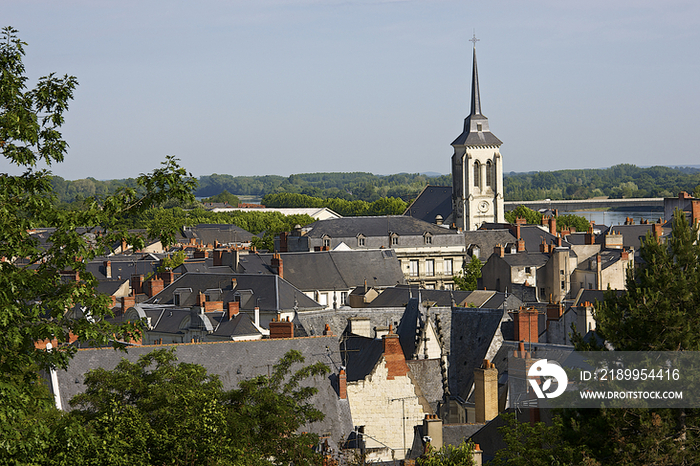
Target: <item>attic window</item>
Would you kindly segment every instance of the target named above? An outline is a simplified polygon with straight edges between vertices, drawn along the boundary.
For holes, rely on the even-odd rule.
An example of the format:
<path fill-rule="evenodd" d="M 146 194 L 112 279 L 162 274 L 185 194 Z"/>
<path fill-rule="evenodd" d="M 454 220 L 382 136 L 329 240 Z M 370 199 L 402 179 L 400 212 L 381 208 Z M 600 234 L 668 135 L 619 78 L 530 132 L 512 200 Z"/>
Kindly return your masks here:
<path fill-rule="evenodd" d="M 482 124 L 477 124 L 477 130 L 478 132 L 482 132 Z"/>
<path fill-rule="evenodd" d="M 366 245 L 366 238 L 364 235 L 360 234 L 357 238 L 357 242 L 358 246 L 363 247 Z"/>
<path fill-rule="evenodd" d="M 432 244 L 432 240 L 433 238 L 432 234 L 428 233 L 427 232 L 424 236 L 424 240 L 425 244 Z"/>
<path fill-rule="evenodd" d="M 324 237 L 323 238 L 323 246 L 326 247 L 330 247 L 331 243 L 331 241 L 330 237 L 326 236 Z"/>
<path fill-rule="evenodd" d="M 399 244 L 399 240 L 398 236 L 392 236 L 391 241 L 392 245 L 397 245 Z"/>

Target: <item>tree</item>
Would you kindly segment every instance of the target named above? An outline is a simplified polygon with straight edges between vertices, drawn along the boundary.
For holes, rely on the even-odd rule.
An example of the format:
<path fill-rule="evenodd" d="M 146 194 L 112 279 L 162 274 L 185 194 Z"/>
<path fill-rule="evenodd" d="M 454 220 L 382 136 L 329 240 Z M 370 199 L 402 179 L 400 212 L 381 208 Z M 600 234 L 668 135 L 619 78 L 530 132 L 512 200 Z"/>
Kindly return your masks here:
<path fill-rule="evenodd" d="M 678 209 L 674 214 L 672 232 L 666 241 L 662 242 L 648 234 L 640 250 L 641 263 L 638 269 L 627 270 L 627 292 L 619 297 L 612 292 L 608 293 L 596 312 L 597 332 L 620 351 L 700 351 L 700 245 L 698 241 L 699 225 L 690 226 L 684 213 Z"/>
<path fill-rule="evenodd" d="M 301 385 L 306 378 L 328 373 L 328 368 L 321 363 L 303 367 L 291 373 L 292 366 L 303 363 L 304 359 L 298 351 L 291 350 L 274 366 L 273 373 L 241 382 L 236 389 L 225 391 L 218 377 L 207 374 L 203 367 L 196 364 L 178 363 L 173 350 L 160 349 L 143 356 L 134 364 L 124 359 L 113 371 L 98 369 L 89 372 L 85 377 L 86 391 L 70 401 L 76 409 L 69 414 L 85 427 L 89 438 L 97 438 L 99 442 L 90 441 L 74 449 L 58 444 L 52 446 L 51 455 L 71 453 L 76 457 L 98 456 L 104 465 L 112 459 L 131 458 L 131 464 L 229 465 L 320 464 L 320 455 L 312 449 L 318 442 L 318 436 L 297 432 L 302 425 L 323 419 L 323 414 L 308 401 L 317 389 Z"/>
<path fill-rule="evenodd" d="M 618 351 L 700 351 L 699 319 L 700 303 L 700 246 L 698 242 L 699 225 L 691 226 L 683 212 L 677 210 L 674 214 L 671 236 L 664 242 L 648 234 L 643 242 L 640 252 L 641 261 L 638 269 L 627 271 L 627 292 L 619 297 L 611 290 L 596 310 L 597 332 Z M 614 465 L 643 464 L 674 465 L 698 464 L 700 460 L 700 412 L 696 409 L 604 409 L 591 410 L 570 410 L 565 413 L 565 441 L 573 445 L 584 446 L 601 463 Z"/>
<path fill-rule="evenodd" d="M 473 255 L 470 262 L 454 277 L 454 282 L 458 289 L 466 291 L 473 291 L 477 289 L 478 278 L 482 277 L 481 269 L 483 264 L 475 255 Z"/>
<path fill-rule="evenodd" d="M 161 168 L 137 178 L 141 195 L 133 188 L 122 188 L 112 196 L 87 198 L 82 210 L 60 210 L 56 208 L 50 171 L 37 169 L 37 164 L 43 162 L 49 165 L 63 160 L 68 146 L 59 131 L 77 83 L 76 77 L 50 75 L 40 78 L 34 89 L 26 89 L 27 79 L 22 61 L 25 43 L 18 39 L 16 30 L 6 26 L 0 35 L 0 150 L 7 161 L 25 169 L 20 176 L 0 175 L 0 267 L 0 458 L 20 458 L 43 441 L 45 430 L 32 416 L 51 407 L 51 397 L 40 396 L 39 370 L 65 367 L 76 349 L 67 342 L 75 340 L 105 345 L 116 336 L 127 340 L 136 336 L 139 328 L 129 323 L 115 329 L 102 318 L 109 314 L 109 300 L 95 291 L 95 278 L 85 272 L 85 262 L 123 240 L 137 247 L 143 246 L 143 239 L 115 227 L 122 216 L 140 211 L 171 198 L 191 200 L 196 181 L 177 164 L 176 158 L 168 157 Z M 51 228 L 52 232 L 46 245 L 42 245 L 29 233 L 36 227 Z M 173 228 L 161 231 L 161 240 L 167 243 L 173 239 Z M 35 344 L 42 341 L 52 341 L 55 347 L 50 351 Z"/>
<path fill-rule="evenodd" d="M 233 207 L 237 207 L 240 202 L 239 198 L 235 195 L 230 193 L 224 189 L 223 191 L 216 195 L 208 198 L 202 199 L 202 202 L 223 203 L 227 203 Z"/>
<path fill-rule="evenodd" d="M 553 420 L 552 426 L 539 421 L 533 425 L 527 422 L 519 422 L 514 414 L 502 414 L 506 421 L 506 425 L 498 428 L 507 447 L 499 450 L 492 464 L 499 466 L 503 465 L 514 466 L 584 465 L 591 466 L 600 466 L 597 462 L 589 457 L 581 448 L 577 448 L 571 444 L 563 441 L 563 427 L 561 418 L 557 416 Z"/>
<path fill-rule="evenodd" d="M 438 450 L 431 449 L 425 454 L 417 459 L 416 466 L 470 466 L 475 465 L 474 456 L 475 445 L 471 442 L 462 441 L 460 445 L 456 447 L 452 445 L 446 445 Z"/>

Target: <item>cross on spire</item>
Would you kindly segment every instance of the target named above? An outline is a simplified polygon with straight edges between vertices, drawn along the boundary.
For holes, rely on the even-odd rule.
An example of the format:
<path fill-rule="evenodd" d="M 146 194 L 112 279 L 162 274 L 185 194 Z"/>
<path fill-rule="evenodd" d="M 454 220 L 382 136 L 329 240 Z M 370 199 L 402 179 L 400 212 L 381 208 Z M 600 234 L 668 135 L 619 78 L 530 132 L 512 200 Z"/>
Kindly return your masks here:
<path fill-rule="evenodd" d="M 474 31 L 472 39 L 469 39 L 470 42 L 473 42 L 474 49 L 476 45 L 476 42 L 480 41 L 480 39 L 477 39 L 475 35 L 475 31 Z"/>

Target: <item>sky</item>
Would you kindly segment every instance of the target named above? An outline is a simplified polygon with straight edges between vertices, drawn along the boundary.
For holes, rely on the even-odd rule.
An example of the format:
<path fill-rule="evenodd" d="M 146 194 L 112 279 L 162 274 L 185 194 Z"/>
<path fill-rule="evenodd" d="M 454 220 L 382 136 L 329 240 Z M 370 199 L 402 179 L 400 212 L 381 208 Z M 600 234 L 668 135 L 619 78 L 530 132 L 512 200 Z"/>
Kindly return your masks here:
<path fill-rule="evenodd" d="M 2 0 L 1 26 L 13 26 L 27 45 L 24 61 L 30 83 L 51 72 L 76 76 L 79 82 L 62 131 L 70 147 L 64 162 L 48 168 L 65 179 L 122 179 L 152 171 L 170 154 L 196 177 L 209 174 L 254 175 L 358 171 L 379 174 L 433 172 L 450 174 L 451 142 L 460 134 L 469 109 L 473 33 L 479 40 L 476 46 L 482 106 L 493 133 L 504 142 L 501 148 L 505 172 L 607 167 L 618 164 L 686 166 L 700 164 L 700 85 L 700 3 L 695 0 L 478 1 L 462 0 L 88 0 Z M 0 172 L 22 172 L 2 159 Z"/>

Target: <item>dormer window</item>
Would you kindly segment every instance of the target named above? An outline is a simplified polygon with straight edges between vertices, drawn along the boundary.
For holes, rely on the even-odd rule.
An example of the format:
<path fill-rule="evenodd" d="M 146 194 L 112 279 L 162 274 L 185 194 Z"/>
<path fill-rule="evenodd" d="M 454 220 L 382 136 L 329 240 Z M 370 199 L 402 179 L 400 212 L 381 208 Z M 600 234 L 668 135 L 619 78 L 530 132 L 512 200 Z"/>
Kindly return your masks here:
<path fill-rule="evenodd" d="M 330 248 L 331 243 L 331 239 L 329 236 L 325 235 L 322 239 L 322 243 L 324 247 L 326 247 Z"/>
<path fill-rule="evenodd" d="M 431 245 L 433 241 L 433 236 L 431 233 L 427 233 L 427 231 L 424 235 L 424 243 L 427 245 Z"/>
<path fill-rule="evenodd" d="M 366 246 L 366 238 L 364 235 L 360 234 L 357 238 L 358 244 L 359 247 L 363 247 Z"/>
<path fill-rule="evenodd" d="M 390 243 L 392 247 L 394 246 L 398 246 L 399 244 L 399 237 L 397 234 L 393 233 L 391 233 L 390 238 Z"/>

